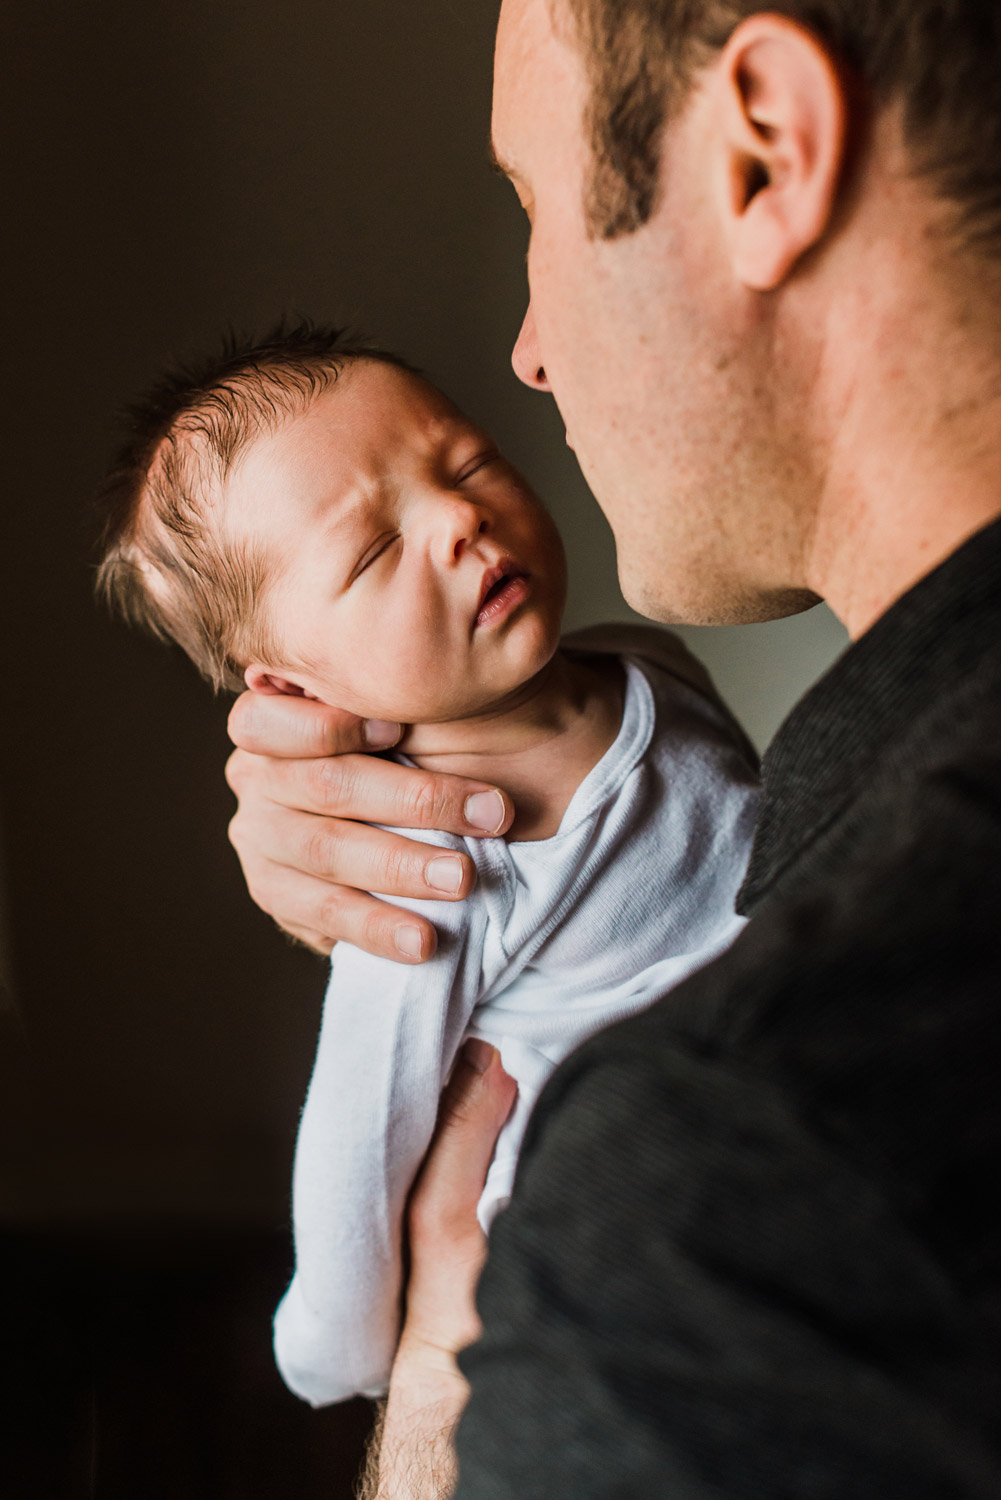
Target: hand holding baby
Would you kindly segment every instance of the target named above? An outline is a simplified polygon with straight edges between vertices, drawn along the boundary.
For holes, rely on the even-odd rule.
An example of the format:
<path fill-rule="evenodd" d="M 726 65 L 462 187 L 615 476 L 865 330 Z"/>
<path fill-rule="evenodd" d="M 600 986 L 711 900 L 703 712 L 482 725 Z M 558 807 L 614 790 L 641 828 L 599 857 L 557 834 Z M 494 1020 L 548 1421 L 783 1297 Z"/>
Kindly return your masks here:
<path fill-rule="evenodd" d="M 366 825 L 381 823 L 475 836 L 503 834 L 514 816 L 510 800 L 497 789 L 460 777 L 400 766 L 363 753 L 386 748 L 398 740 L 401 726 L 362 719 L 301 697 L 247 691 L 236 701 L 228 725 L 236 748 L 227 766 L 227 778 L 239 804 L 229 830 L 253 900 L 290 934 L 319 953 L 328 953 L 337 941 L 347 941 L 378 956 L 418 963 L 434 953 L 437 939 L 432 924 L 416 914 L 400 911 L 366 893 L 374 889 L 392 896 L 462 900 L 475 883 L 472 862 L 461 852 L 442 858 L 440 850 Z"/>

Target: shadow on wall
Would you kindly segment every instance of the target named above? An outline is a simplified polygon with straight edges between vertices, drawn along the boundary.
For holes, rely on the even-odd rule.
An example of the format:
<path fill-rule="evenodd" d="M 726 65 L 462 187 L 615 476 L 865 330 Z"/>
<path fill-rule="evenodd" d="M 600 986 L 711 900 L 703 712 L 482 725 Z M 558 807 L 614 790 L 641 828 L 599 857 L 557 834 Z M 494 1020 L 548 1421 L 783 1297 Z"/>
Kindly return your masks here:
<path fill-rule="evenodd" d="M 734 709 L 759 749 L 764 750 L 784 717 L 803 692 L 824 673 L 850 642 L 846 631 L 825 606 L 819 606 L 805 614 L 784 620 L 746 626 L 719 628 L 684 628 L 681 632 L 691 649 L 706 662 L 721 693 Z"/>

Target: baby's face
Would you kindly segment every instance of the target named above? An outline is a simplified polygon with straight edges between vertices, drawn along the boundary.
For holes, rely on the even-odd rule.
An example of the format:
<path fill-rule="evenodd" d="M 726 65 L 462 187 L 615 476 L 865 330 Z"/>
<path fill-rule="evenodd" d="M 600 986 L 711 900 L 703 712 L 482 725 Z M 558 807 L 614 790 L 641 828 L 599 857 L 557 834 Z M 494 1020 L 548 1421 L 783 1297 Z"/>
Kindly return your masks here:
<path fill-rule="evenodd" d="M 546 665 L 558 644 L 566 587 L 565 555 L 555 526 L 519 475 L 498 453 L 494 444 L 434 388 L 394 366 L 363 360 L 354 363 L 301 414 L 254 443 L 236 463 L 221 498 L 219 527 L 224 541 L 253 540 L 264 547 L 273 571 L 264 606 L 284 660 L 254 663 L 247 680 L 265 671 L 330 704 L 364 715 L 408 723 L 432 723 L 464 718 L 498 704 Z"/>

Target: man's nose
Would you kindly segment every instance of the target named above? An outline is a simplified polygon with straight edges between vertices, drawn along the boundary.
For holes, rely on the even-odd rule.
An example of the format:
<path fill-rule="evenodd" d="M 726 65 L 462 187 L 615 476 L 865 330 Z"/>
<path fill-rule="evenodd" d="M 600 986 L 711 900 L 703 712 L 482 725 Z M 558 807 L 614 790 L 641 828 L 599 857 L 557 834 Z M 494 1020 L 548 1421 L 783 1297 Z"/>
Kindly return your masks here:
<path fill-rule="evenodd" d="M 516 374 L 521 381 L 531 388 L 547 392 L 551 389 L 542 363 L 531 300 L 529 302 L 520 331 L 512 352 L 512 364 Z"/>

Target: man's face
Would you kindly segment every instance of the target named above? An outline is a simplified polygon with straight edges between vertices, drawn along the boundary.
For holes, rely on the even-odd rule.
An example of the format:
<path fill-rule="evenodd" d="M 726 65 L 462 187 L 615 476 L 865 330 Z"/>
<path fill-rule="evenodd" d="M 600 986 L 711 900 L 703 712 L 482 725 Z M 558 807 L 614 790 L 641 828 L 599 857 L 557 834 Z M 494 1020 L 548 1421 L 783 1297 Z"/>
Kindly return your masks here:
<path fill-rule="evenodd" d="M 814 601 L 790 585 L 787 550 L 788 516 L 776 488 L 777 474 L 799 481 L 784 436 L 776 440 L 768 356 L 760 309 L 733 277 L 714 206 L 719 193 L 705 149 L 708 111 L 698 88 L 665 134 L 663 188 L 652 220 L 637 231 L 610 241 L 588 237 L 584 208 L 591 154 L 583 126 L 588 87 L 584 61 L 561 0 L 504 0 L 497 35 L 492 142 L 498 159 L 511 178 L 532 225 L 528 262 L 530 305 L 514 355 L 515 370 L 525 382 L 553 392 L 585 477 L 610 520 L 616 538 L 620 579 L 627 600 L 643 613 L 664 620 L 713 623 L 780 616 Z"/>
<path fill-rule="evenodd" d="M 291 680 L 311 695 L 361 715 L 413 724 L 458 720 L 501 704 L 547 664 L 558 644 L 566 581 L 562 546 L 550 518 L 492 441 L 428 383 L 390 365 L 362 359 L 352 364 L 300 414 L 255 441 L 237 462 L 219 498 L 221 544 L 234 548 L 251 540 L 271 561 L 272 577 L 263 602 L 282 660 L 254 664 Z"/>

